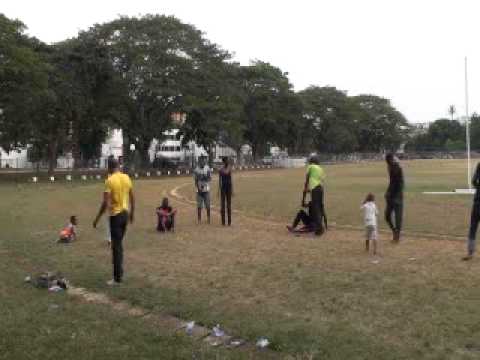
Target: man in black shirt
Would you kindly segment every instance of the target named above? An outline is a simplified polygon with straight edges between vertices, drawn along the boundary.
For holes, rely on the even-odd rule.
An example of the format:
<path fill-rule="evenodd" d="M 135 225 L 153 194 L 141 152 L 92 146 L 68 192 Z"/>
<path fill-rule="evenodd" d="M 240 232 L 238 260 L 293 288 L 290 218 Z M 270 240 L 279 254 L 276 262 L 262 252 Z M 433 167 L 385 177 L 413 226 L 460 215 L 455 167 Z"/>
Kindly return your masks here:
<path fill-rule="evenodd" d="M 385 194 L 386 203 L 385 216 L 386 221 L 393 233 L 393 240 L 391 241 L 398 243 L 400 239 L 400 235 L 402 226 L 403 212 L 403 198 L 404 180 L 403 171 L 398 161 L 392 153 L 388 153 L 386 156 L 386 161 L 388 168 L 389 176 L 390 180 L 388 188 Z M 392 214 L 395 214 L 395 225 L 392 223 Z"/>
<path fill-rule="evenodd" d="M 480 222 L 480 163 L 478 163 L 476 170 L 472 179 L 472 184 L 476 189 L 474 197 L 473 204 L 471 212 L 471 219 L 468 240 L 468 244 L 467 249 L 468 253 L 466 257 L 463 258 L 463 260 L 472 260 L 475 250 L 476 235 L 479 222 Z"/>

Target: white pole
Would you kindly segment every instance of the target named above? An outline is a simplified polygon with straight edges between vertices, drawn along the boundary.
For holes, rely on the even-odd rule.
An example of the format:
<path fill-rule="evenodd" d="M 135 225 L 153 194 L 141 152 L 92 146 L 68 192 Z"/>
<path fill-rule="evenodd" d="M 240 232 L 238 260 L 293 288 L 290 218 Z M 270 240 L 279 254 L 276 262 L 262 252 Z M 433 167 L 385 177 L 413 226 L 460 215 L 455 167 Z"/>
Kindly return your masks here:
<path fill-rule="evenodd" d="M 466 133 L 467 155 L 467 180 L 468 188 L 471 189 L 471 167 L 470 146 L 470 122 L 469 115 L 468 92 L 468 84 L 467 61 L 467 57 L 465 57 L 465 100 L 466 122 Z"/>

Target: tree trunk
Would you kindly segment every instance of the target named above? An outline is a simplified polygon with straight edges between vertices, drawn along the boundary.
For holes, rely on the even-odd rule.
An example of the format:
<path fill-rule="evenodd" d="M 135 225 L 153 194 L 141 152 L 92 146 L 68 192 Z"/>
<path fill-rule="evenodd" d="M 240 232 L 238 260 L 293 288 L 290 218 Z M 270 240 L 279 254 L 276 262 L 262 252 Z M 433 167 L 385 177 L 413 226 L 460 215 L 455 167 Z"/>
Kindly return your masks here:
<path fill-rule="evenodd" d="M 207 147 L 208 161 L 209 167 L 213 168 L 214 161 L 213 157 L 214 157 L 213 151 L 213 147 L 212 144 L 209 144 Z"/>
<path fill-rule="evenodd" d="M 58 140 L 56 139 L 51 141 L 50 141 L 48 145 L 48 173 L 50 176 L 53 175 L 54 171 L 56 167 L 57 158 Z"/>
<path fill-rule="evenodd" d="M 140 149 L 139 148 L 140 153 L 141 167 L 143 170 L 151 168 L 151 164 L 149 151 L 151 144 L 152 140 L 150 139 L 142 139 Z"/>
<path fill-rule="evenodd" d="M 122 145 L 122 160 L 123 170 L 125 173 L 129 173 L 130 167 L 130 139 L 125 130 L 122 129 L 123 144 Z"/>
<path fill-rule="evenodd" d="M 236 164 L 237 166 L 241 166 L 243 165 L 241 147 L 237 147 L 235 148 L 236 158 Z"/>
<path fill-rule="evenodd" d="M 73 167 L 74 169 L 78 169 L 82 167 L 83 166 L 81 156 L 81 154 L 79 142 L 79 136 L 78 121 L 75 121 L 75 125 L 73 126 L 72 133 L 72 148 L 71 148 L 73 160 L 74 162 Z"/>
<path fill-rule="evenodd" d="M 258 147 L 256 143 L 252 143 L 251 147 L 252 149 L 252 154 L 253 162 L 256 163 L 257 159 L 257 155 Z"/>

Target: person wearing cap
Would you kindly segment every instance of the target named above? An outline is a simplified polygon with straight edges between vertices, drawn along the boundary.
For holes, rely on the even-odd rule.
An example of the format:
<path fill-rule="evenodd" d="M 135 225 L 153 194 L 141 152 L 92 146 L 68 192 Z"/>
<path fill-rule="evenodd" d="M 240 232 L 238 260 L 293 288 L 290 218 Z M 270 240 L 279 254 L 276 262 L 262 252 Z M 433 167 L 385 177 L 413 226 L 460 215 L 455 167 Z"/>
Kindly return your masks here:
<path fill-rule="evenodd" d="M 387 165 L 389 176 L 389 185 L 385 194 L 386 205 L 385 214 L 385 219 L 393 234 L 392 242 L 397 243 L 400 241 L 400 236 L 402 228 L 403 212 L 403 200 L 404 178 L 403 171 L 399 163 L 399 161 L 392 153 L 388 153 L 385 158 Z M 393 224 L 392 217 L 393 213 L 395 216 L 395 225 Z"/>
<path fill-rule="evenodd" d="M 99 221 L 105 211 L 109 210 L 109 223 L 111 238 L 111 244 L 113 263 L 113 279 L 107 282 L 108 285 L 117 285 L 121 283 L 124 275 L 123 266 L 123 247 L 122 242 L 126 232 L 128 220 L 132 224 L 134 220 L 135 205 L 135 201 L 131 179 L 128 175 L 120 171 L 118 160 L 109 157 L 108 164 L 108 171 L 110 175 L 105 182 L 105 189 L 103 195 L 103 199 L 98 213 L 93 223 L 93 227 L 96 228 Z"/>
<path fill-rule="evenodd" d="M 326 176 L 325 172 L 319 164 L 318 156 L 314 155 L 309 158 L 309 164 L 307 167 L 306 177 L 302 200 L 302 207 L 305 206 L 306 195 L 309 191 L 311 194 L 311 209 L 312 213 L 310 215 L 312 219 L 312 225 L 315 235 L 320 236 L 324 233 L 325 229 L 323 227 L 324 205 L 324 191 L 323 187 Z"/>

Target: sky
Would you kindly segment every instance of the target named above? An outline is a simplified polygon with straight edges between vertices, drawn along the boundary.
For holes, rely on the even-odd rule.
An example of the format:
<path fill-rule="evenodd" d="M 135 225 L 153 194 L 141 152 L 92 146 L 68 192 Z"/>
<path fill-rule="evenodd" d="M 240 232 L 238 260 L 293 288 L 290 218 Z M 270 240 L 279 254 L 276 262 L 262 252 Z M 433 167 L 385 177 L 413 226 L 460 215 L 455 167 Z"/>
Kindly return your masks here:
<path fill-rule="evenodd" d="M 478 41 L 480 1 L 476 0 L 298 0 L 244 0 L 240 1 L 222 0 L 129 0 L 64 1 L 54 0 L 0 0 L 0 12 L 11 18 L 18 18 L 28 26 L 28 34 L 48 43 L 52 43 L 73 37 L 81 30 L 85 30 L 94 24 L 108 22 L 121 15 L 138 16 L 146 14 L 159 14 L 172 15 L 204 32 L 207 38 L 234 54 L 234 59 L 244 65 L 256 59 L 268 62 L 288 73 L 295 90 L 301 90 L 311 85 L 334 86 L 350 95 L 371 94 L 389 98 L 394 106 L 411 122 L 429 122 L 441 117 L 448 117 L 448 105 L 455 105 L 458 117 L 465 115 L 465 78 L 464 61 L 468 57 L 469 112 L 480 111 L 480 48 Z"/>

